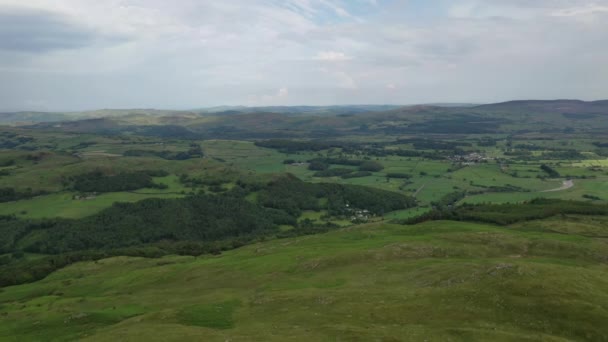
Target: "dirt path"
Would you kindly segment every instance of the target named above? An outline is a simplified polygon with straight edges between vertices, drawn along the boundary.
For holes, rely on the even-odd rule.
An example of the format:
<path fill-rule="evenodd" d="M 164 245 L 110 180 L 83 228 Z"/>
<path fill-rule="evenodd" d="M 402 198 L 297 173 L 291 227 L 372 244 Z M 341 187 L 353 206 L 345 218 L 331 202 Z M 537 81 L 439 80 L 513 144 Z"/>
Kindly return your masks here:
<path fill-rule="evenodd" d="M 422 191 L 426 184 L 426 183 L 424 184 L 418 189 L 417 190 L 413 195 L 413 197 L 415 197 L 420 193 L 418 192 Z"/>
<path fill-rule="evenodd" d="M 542 192 L 552 192 L 565 190 L 573 187 L 574 185 L 574 184 L 573 180 L 565 180 L 564 182 L 563 180 L 562 186 L 558 188 L 541 191 Z"/>

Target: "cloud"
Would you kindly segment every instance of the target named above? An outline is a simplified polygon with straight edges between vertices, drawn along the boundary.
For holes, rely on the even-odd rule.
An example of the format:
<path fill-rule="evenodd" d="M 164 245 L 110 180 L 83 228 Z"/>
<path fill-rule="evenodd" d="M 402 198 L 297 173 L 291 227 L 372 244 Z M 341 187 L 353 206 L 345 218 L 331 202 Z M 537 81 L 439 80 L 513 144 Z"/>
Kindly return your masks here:
<path fill-rule="evenodd" d="M 284 104 L 284 102 L 289 95 L 289 91 L 287 87 L 280 87 L 274 94 L 270 95 L 269 94 L 263 95 L 250 95 L 248 98 L 248 104 L 253 106 L 270 105 L 279 105 Z"/>
<path fill-rule="evenodd" d="M 604 13 L 608 12 L 608 5 L 588 4 L 590 5 L 576 7 L 564 8 L 559 9 L 552 12 L 551 11 L 551 15 L 558 17 L 568 17 L 586 15 L 590 15 Z"/>
<path fill-rule="evenodd" d="M 334 76 L 337 78 L 338 82 L 338 87 L 348 89 L 356 89 L 359 87 L 358 86 L 355 80 L 352 76 L 347 73 L 342 71 L 334 72 Z"/>
<path fill-rule="evenodd" d="M 353 60 L 353 58 L 349 56 L 342 52 L 330 51 L 322 51 L 317 53 L 317 55 L 312 59 L 316 60 L 332 62 Z"/>
<path fill-rule="evenodd" d="M 89 46 L 97 42 L 103 41 L 107 42 L 111 41 L 118 42 L 125 38 L 114 36 L 109 36 L 101 34 L 63 14 L 55 13 L 43 10 L 11 8 L 0 8 L 0 50 L 33 53 L 41 53 L 54 50 L 67 49 L 77 49 Z"/>
<path fill-rule="evenodd" d="M 289 92 L 287 88 L 283 87 L 279 89 L 276 95 L 276 97 L 284 97 L 288 96 Z"/>
<path fill-rule="evenodd" d="M 119 0 L 97 1 L 67 0 L 0 0 L 0 110 L 35 108 L 34 100 L 52 110 L 73 110 L 106 107 L 137 107 L 190 108 L 227 104 L 284 104 L 478 102 L 524 98 L 576 97 L 586 99 L 605 97 L 608 86 L 608 45 L 608 14 L 606 1 L 578 0 L 468 0 L 446 1 L 300 0 L 233 0 L 211 1 Z"/>

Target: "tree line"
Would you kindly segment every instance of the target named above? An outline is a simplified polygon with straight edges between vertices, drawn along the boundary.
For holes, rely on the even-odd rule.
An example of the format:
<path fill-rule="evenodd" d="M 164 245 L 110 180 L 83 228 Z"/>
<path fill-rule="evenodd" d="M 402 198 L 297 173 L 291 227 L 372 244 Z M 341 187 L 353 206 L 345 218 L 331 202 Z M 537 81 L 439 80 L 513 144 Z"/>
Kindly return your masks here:
<path fill-rule="evenodd" d="M 123 153 L 124 156 L 135 157 L 148 157 L 153 156 L 168 160 L 186 160 L 196 158 L 200 158 L 204 156 L 204 153 L 200 145 L 195 143 L 192 143 L 187 151 L 172 151 L 164 150 L 160 151 L 152 150 L 141 150 L 137 149 L 133 150 L 128 150 Z"/>
<path fill-rule="evenodd" d="M 369 160 L 362 160 L 338 158 L 316 158 L 309 161 L 309 170 L 318 171 L 313 175 L 316 177 L 333 177 L 338 176 L 344 178 L 366 177 L 372 174 L 372 172 L 377 172 L 383 170 L 384 166 L 380 162 Z M 346 168 L 330 168 L 333 165 L 357 166 L 357 170 Z"/>
<path fill-rule="evenodd" d="M 538 198 L 525 203 L 509 204 L 464 204 L 455 208 L 447 207 L 439 207 L 420 216 L 405 220 L 398 221 L 403 224 L 415 224 L 427 221 L 440 220 L 468 221 L 473 222 L 492 223 L 502 225 L 507 225 L 519 222 L 542 219 L 558 215 L 564 215 L 568 214 L 577 215 L 592 215 L 603 216 L 608 215 L 608 205 L 602 204 L 592 204 L 588 202 L 553 199 L 548 199 Z"/>
<path fill-rule="evenodd" d="M 168 187 L 163 184 L 155 184 L 152 177 L 159 177 L 168 176 L 167 172 L 160 170 L 154 170 L 130 172 L 122 172 L 115 174 L 106 174 L 99 170 L 64 178 L 62 181 L 68 189 L 80 192 L 100 192 L 98 193 L 110 192 L 129 191 L 144 188 L 154 188 L 163 189 Z"/>
<path fill-rule="evenodd" d="M 28 199 L 37 196 L 46 194 L 49 192 L 43 191 L 35 191 L 30 188 L 28 188 L 22 191 L 16 189 L 11 187 L 4 187 L 0 189 L 0 203 L 4 202 L 15 201 L 24 199 Z"/>

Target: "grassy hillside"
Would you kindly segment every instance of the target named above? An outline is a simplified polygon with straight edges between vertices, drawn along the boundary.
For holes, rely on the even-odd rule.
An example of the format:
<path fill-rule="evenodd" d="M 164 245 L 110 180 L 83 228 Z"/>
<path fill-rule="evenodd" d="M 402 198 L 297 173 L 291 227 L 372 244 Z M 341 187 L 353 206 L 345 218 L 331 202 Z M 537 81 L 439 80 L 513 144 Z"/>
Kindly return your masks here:
<path fill-rule="evenodd" d="M 373 224 L 318 235 L 276 240 L 248 246 L 216 256 L 149 259 L 120 257 L 72 265 L 37 283 L 5 288 L 0 293 L 0 340 L 13 341 L 47 340 L 124 341 L 312 341 L 363 340 L 461 341 L 604 340 L 608 338 L 608 280 L 607 273 L 608 247 L 601 238 L 590 237 L 589 231 L 605 231 L 605 219 L 572 217 L 559 219 L 569 227 L 558 233 L 550 231 L 556 222 L 532 221 L 510 227 L 443 221 L 429 222 L 413 226 Z"/>

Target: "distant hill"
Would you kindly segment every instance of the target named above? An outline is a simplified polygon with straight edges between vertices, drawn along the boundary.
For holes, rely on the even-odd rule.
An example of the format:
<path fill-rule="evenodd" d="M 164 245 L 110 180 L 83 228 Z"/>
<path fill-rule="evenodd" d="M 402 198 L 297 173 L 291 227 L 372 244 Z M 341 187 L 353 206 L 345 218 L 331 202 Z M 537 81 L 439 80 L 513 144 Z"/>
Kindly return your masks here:
<path fill-rule="evenodd" d="M 0 113 L 0 124 L 27 124 L 39 122 L 52 122 L 70 120 L 70 116 L 62 113 L 35 112 L 12 112 L 8 113 Z"/>
<path fill-rule="evenodd" d="M 35 128 L 53 128 L 68 132 L 79 132 L 83 133 L 87 132 L 94 133 L 100 133 L 115 129 L 120 125 L 110 118 L 93 118 L 91 119 L 86 119 L 70 121 L 50 122 L 40 122 L 26 127 Z"/>
<path fill-rule="evenodd" d="M 281 106 L 259 107 L 231 106 L 224 106 L 184 111 L 176 110 L 141 109 L 103 109 L 91 111 L 71 112 L 14 112 L 0 113 L 0 125 L 26 125 L 44 122 L 56 122 L 82 120 L 101 118 L 117 118 L 139 123 L 153 123 L 155 118 L 165 117 L 160 121 L 172 121 L 170 117 L 178 117 L 178 121 L 188 118 L 193 119 L 200 116 L 224 116 L 244 114 L 265 113 L 280 114 L 288 116 L 308 115 L 327 116 L 376 112 L 386 111 L 402 107 L 397 105 L 341 105 L 339 106 Z"/>
<path fill-rule="evenodd" d="M 476 109 L 495 111 L 515 111 L 545 113 L 549 112 L 563 114 L 563 113 L 584 114 L 608 114 L 608 100 L 594 101 L 589 102 L 578 100 L 561 99 L 559 100 L 520 100 L 491 104 L 482 105 L 474 107 Z"/>
<path fill-rule="evenodd" d="M 233 106 L 224 106 L 195 110 L 196 112 L 208 114 L 226 115 L 230 115 L 242 113 L 277 113 L 291 115 L 330 115 L 351 114 L 386 111 L 402 107 L 401 105 L 337 105 L 333 106 L 275 106 L 255 107 Z"/>
<path fill-rule="evenodd" d="M 180 111 L 145 109 L 109 109 L 72 113 L 48 113 L 28 112 L 0 114 L 0 124 L 27 126 L 34 128 L 87 133 L 119 134 L 123 133 L 198 139 L 259 139 L 305 137 L 312 138 L 331 138 L 343 135 L 361 135 L 378 134 L 391 135 L 414 134 L 482 134 L 538 131 L 555 133 L 576 130 L 590 132 L 604 132 L 608 127 L 608 100 L 588 102 L 577 100 L 520 100 L 485 105 L 445 104 L 403 106 L 387 105 L 241 107 L 218 107 L 207 113 L 204 109 L 188 111 Z"/>
<path fill-rule="evenodd" d="M 52 122 L 65 121 L 82 120 L 98 118 L 118 117 L 139 116 L 149 116 L 153 117 L 168 116 L 180 114 L 192 114 L 192 112 L 171 110 L 145 109 L 99 109 L 101 110 L 74 112 L 28 112 L 30 111 L 0 113 L 0 125 L 31 124 L 43 122 Z"/>
<path fill-rule="evenodd" d="M 250 114 L 262 115 L 275 114 L 288 117 L 305 116 L 330 117 L 360 115 L 366 114 L 375 115 L 389 115 L 397 113 L 409 113 L 425 111 L 439 112 L 443 111 L 452 112 L 462 112 L 468 110 L 477 113 L 508 113 L 543 114 L 547 113 L 556 114 L 578 115 L 582 118 L 597 115 L 608 114 L 608 100 L 590 101 L 560 99 L 562 100 L 519 100 L 490 104 L 479 105 L 468 103 L 438 103 L 415 105 L 347 105 L 325 106 L 275 106 L 257 107 L 235 106 L 222 106 L 189 110 L 129 109 L 103 109 L 91 111 L 73 112 L 16 112 L 0 113 L 0 125 L 25 125 L 46 122 L 60 122 L 104 118 L 111 118 L 133 124 L 185 124 L 189 121 L 195 121 L 204 117 L 213 117 L 217 118 Z"/>
<path fill-rule="evenodd" d="M 473 107 L 481 105 L 478 103 L 430 103 L 426 104 L 423 104 L 428 106 L 443 107 L 456 107 L 454 108 L 461 107 Z"/>

